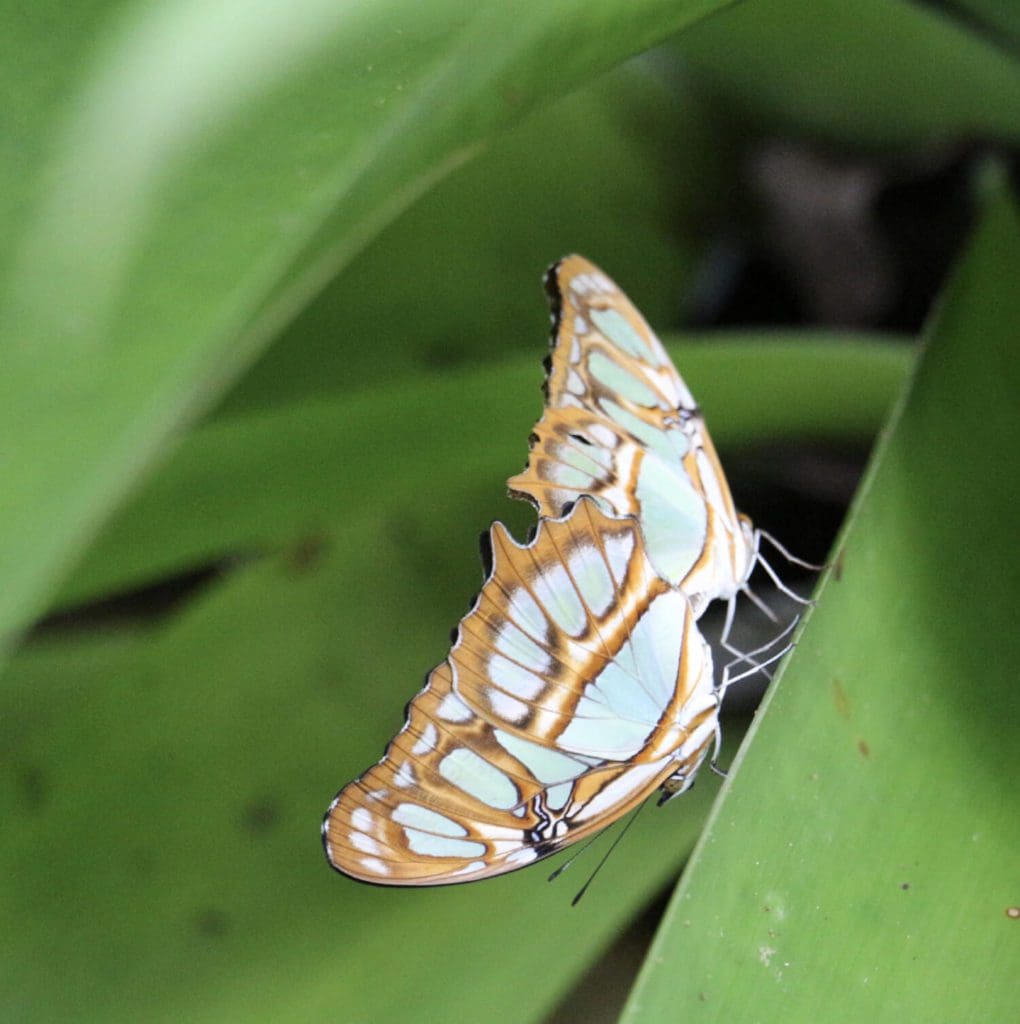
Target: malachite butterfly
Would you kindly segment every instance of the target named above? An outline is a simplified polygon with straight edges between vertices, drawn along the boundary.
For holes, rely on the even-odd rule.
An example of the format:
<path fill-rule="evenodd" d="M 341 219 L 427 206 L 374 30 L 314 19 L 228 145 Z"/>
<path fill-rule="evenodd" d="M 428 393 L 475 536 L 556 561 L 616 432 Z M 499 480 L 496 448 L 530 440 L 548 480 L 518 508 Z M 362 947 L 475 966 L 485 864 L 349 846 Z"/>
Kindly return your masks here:
<path fill-rule="evenodd" d="M 563 518 L 542 519 L 532 543 L 518 545 L 499 522 L 490 530 L 491 568 L 473 608 L 460 624 L 452 651 L 409 705 L 408 720 L 379 763 L 340 792 L 323 823 L 326 852 L 333 867 L 362 880 L 401 885 L 440 884 L 478 879 L 522 867 L 604 827 L 667 783 L 674 790 L 686 789 L 714 739 L 717 709 L 710 650 L 697 629 L 691 599 L 655 572 L 634 519 L 609 516 L 584 495 Z"/>
<path fill-rule="evenodd" d="M 573 255 L 553 266 L 546 278 L 555 322 L 543 416 L 534 429 L 528 467 L 508 482 L 512 494 L 532 500 L 540 515 L 534 539 L 519 545 L 499 522 L 488 533 L 486 582 L 459 626 L 452 649 L 408 706 L 408 718 L 381 761 L 338 793 L 323 822 L 323 839 L 329 864 L 351 877 L 378 884 L 424 886 L 472 881 L 524 867 L 604 828 L 661 788 L 667 797 L 688 789 L 718 733 L 718 710 L 726 682 L 714 681 L 711 651 L 695 624 L 709 602 L 721 598 L 732 606 L 758 560 L 758 533 L 736 509 L 700 411 L 656 336 L 619 288 L 591 262 Z"/>

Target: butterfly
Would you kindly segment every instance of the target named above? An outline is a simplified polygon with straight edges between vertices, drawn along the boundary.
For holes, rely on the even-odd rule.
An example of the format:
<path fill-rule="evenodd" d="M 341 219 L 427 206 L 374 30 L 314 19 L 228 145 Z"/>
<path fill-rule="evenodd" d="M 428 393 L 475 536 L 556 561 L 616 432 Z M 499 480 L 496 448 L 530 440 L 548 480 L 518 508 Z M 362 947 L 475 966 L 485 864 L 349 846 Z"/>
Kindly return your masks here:
<path fill-rule="evenodd" d="M 542 519 L 532 542 L 519 545 L 499 522 L 492 525 L 487 544 L 491 559 L 487 578 L 470 612 L 460 623 L 449 657 L 429 674 L 425 688 L 409 703 L 407 720 L 380 762 L 337 794 L 323 822 L 324 845 L 331 866 L 357 879 L 391 885 L 430 885 L 469 881 L 521 868 L 595 832 L 638 805 L 663 785 L 673 794 L 689 787 L 715 736 L 718 710 L 710 648 L 696 627 L 695 609 L 687 594 L 660 577 L 649 558 L 636 520 L 608 515 L 589 496 L 581 496 L 564 517 Z"/>
<path fill-rule="evenodd" d="M 759 560 L 759 532 L 736 508 L 700 410 L 657 338 L 624 293 L 596 266 L 575 254 L 554 265 L 545 277 L 553 314 L 552 352 L 547 362 L 546 407 L 533 432 L 527 468 L 507 482 L 512 495 L 532 501 L 539 513 L 537 533 L 527 544 L 518 544 L 499 522 L 487 534 L 487 578 L 469 614 L 459 623 L 452 649 L 408 706 L 407 720 L 378 763 L 338 793 L 323 822 L 323 842 L 330 865 L 359 880 L 392 885 L 437 885 L 485 878 L 528 865 L 607 826 L 661 788 L 665 798 L 686 791 L 718 734 L 718 709 L 728 680 L 714 681 L 711 651 L 696 622 L 712 599 L 728 601 L 725 641 L 735 598 Z"/>

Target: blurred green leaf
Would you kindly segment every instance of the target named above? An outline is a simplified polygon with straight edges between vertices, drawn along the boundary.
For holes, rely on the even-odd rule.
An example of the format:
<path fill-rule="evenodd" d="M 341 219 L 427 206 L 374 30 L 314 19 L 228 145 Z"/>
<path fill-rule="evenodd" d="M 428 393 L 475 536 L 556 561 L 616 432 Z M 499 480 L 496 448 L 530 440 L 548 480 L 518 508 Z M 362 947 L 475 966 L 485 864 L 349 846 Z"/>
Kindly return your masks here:
<path fill-rule="evenodd" d="M 647 61 L 639 59 L 540 111 L 492 142 L 480 156 L 457 170 L 392 223 L 295 320 L 226 395 L 218 412 L 284 403 L 302 395 L 392 383 L 402 375 L 438 372 L 465 362 L 479 363 L 503 358 L 510 349 L 533 351 L 547 330 L 548 310 L 538 286 L 544 265 L 573 250 L 590 255 L 618 273 L 650 322 L 662 327 L 673 321 L 698 251 L 692 221 L 701 221 L 730 178 L 719 156 L 716 134 L 693 103 L 666 86 Z"/>
<path fill-rule="evenodd" d="M 1020 561 L 1015 529 L 1020 476 L 1014 441 L 1020 433 L 1016 333 L 1020 315 L 1020 222 L 1011 204 L 1000 201 L 979 233 L 940 311 L 901 415 L 896 416 L 869 472 L 830 573 L 789 668 L 774 685 L 666 915 L 623 1018 L 630 1022 L 680 1019 L 814 1021 L 831 1017 L 834 997 L 841 1020 L 1010 1020 L 1015 1014 L 1020 938 L 1007 909 L 1019 903 L 1020 804 L 1016 790 L 1018 698 L 1014 675 L 1020 652 L 1014 614 Z"/>
<path fill-rule="evenodd" d="M 1011 47 L 1015 50 L 1020 50 L 1020 10 L 1014 0 L 944 0 L 943 5 L 950 14 L 954 14 L 967 25 L 985 33 L 987 39 L 995 45 Z"/>
<path fill-rule="evenodd" d="M 0 395 L 1 476 L 14 499 L 0 507 L 0 637 L 25 624 L 110 510 L 181 422 L 205 406 L 299 308 L 388 221 L 498 129 L 720 6 L 725 0 L 660 0 L 506 4 L 435 0 L 413 6 L 396 0 L 309 0 L 287 5 L 233 1 L 212 5 L 175 1 L 83 7 L 82 26 L 50 9 L 5 17 L 15 68 L 64 60 L 50 89 L 38 70 L 17 83 L 9 120 L 22 145 L 8 148 L 0 177 L 1 212 L 11 215 L 0 264 L 0 336 L 5 340 Z"/>
<path fill-rule="evenodd" d="M 427 505 L 469 486 L 484 487 L 490 500 L 473 529 L 508 509 L 497 502 L 508 476 L 526 460 L 526 436 L 540 413 L 540 367 L 536 355 L 486 367 L 463 369 L 369 391 L 297 403 L 274 410 L 217 418 L 191 433 L 145 489 L 114 518 L 60 594 L 60 605 L 79 603 L 221 559 L 319 543 L 365 514 L 399 518 L 405 508 Z M 670 348 L 709 415 L 715 438 L 723 446 L 792 436 L 854 441 L 874 434 L 901 384 L 913 350 L 866 336 L 746 331 Z"/>
<path fill-rule="evenodd" d="M 1020 138 L 1020 63 L 991 40 L 925 5 L 899 0 L 859 0 L 851 5 L 838 0 L 814 0 L 810 5 L 791 0 L 738 4 L 692 29 L 676 45 L 699 86 L 741 112 L 757 133 L 807 134 L 839 146 L 904 147 L 948 143 L 959 138 L 989 138 L 1015 142 Z"/>

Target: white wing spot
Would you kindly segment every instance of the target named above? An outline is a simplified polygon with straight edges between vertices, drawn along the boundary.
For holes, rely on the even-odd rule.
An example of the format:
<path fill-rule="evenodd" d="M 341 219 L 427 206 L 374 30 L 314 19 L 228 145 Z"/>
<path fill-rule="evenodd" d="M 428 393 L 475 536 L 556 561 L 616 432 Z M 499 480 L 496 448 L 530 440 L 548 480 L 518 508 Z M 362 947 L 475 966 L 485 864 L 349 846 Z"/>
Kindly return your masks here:
<path fill-rule="evenodd" d="M 352 847 L 364 853 L 371 854 L 378 854 L 380 851 L 380 846 L 375 840 L 361 832 L 352 832 L 349 837 L 349 841 Z"/>
<path fill-rule="evenodd" d="M 609 565 L 611 575 L 616 582 L 622 582 L 626 577 L 628 566 L 634 551 L 635 540 L 632 531 L 603 538 L 603 545 Z"/>
<path fill-rule="evenodd" d="M 491 689 L 486 692 L 489 703 L 495 715 L 503 720 L 522 725 L 528 716 L 528 706 L 515 698 L 508 695 L 497 689 Z"/>
<path fill-rule="evenodd" d="M 526 864 L 531 862 L 536 859 L 536 854 L 534 850 L 528 847 L 522 847 L 507 854 L 505 859 L 507 863 L 518 865 Z"/>
<path fill-rule="evenodd" d="M 557 812 L 561 811 L 566 807 L 574 787 L 569 783 L 563 783 L 552 787 L 547 791 L 545 803 L 548 809 Z"/>
<path fill-rule="evenodd" d="M 506 774 L 473 751 L 465 747 L 455 749 L 440 762 L 439 769 L 441 775 L 450 783 L 491 807 L 508 810 L 516 806 L 520 800 L 517 788 Z"/>
<path fill-rule="evenodd" d="M 487 670 L 492 683 L 504 690 L 525 700 L 533 700 L 545 687 L 545 681 L 534 674 L 502 656 L 497 654 L 488 661 Z"/>
<path fill-rule="evenodd" d="M 392 820 L 399 824 L 425 831 L 433 832 L 446 837 L 458 838 L 468 836 L 468 831 L 465 827 L 455 820 L 419 804 L 405 802 L 398 805 L 392 815 Z"/>
<path fill-rule="evenodd" d="M 537 598 L 543 603 L 548 613 L 564 631 L 573 636 L 581 636 L 587 625 L 587 618 L 576 591 L 563 565 L 554 563 L 534 578 L 532 586 Z"/>
<path fill-rule="evenodd" d="M 494 735 L 498 743 L 510 754 L 524 765 L 538 781 L 546 785 L 552 785 L 575 779 L 587 770 L 583 763 L 552 748 L 535 743 L 499 729 L 494 729 Z"/>
<path fill-rule="evenodd" d="M 356 829 L 367 833 L 372 831 L 373 827 L 373 816 L 368 810 L 362 807 L 357 807 L 350 815 L 352 823 Z"/>
<path fill-rule="evenodd" d="M 453 875 L 465 875 L 484 870 L 487 867 L 484 861 L 477 860 L 451 873 Z"/>
<path fill-rule="evenodd" d="M 473 718 L 473 712 L 456 694 L 450 693 L 442 700 L 437 709 L 437 715 L 445 721 L 459 723 L 468 721 Z"/>
<path fill-rule="evenodd" d="M 612 430 L 604 424 L 595 422 L 589 425 L 588 430 L 589 437 L 597 444 L 607 448 L 612 448 L 615 446 L 616 436 Z"/>
<path fill-rule="evenodd" d="M 412 753 L 416 755 L 420 755 L 434 749 L 438 735 L 437 729 L 433 723 L 429 721 L 419 738 L 412 748 Z"/>
<path fill-rule="evenodd" d="M 394 774 L 394 785 L 399 788 L 408 788 L 415 785 L 416 781 L 413 768 L 410 762 L 405 760 Z"/>
<path fill-rule="evenodd" d="M 514 587 L 509 594 L 508 617 L 530 634 L 540 640 L 544 640 L 547 636 L 548 626 L 547 618 L 537 603 L 528 591 L 522 587 Z"/>
<path fill-rule="evenodd" d="M 494 645 L 497 652 L 519 663 L 529 670 L 538 673 L 548 673 L 552 667 L 552 659 L 548 651 L 538 644 L 514 623 L 506 622 L 500 628 Z"/>
<path fill-rule="evenodd" d="M 599 616 L 604 616 L 612 606 L 617 596 L 601 553 L 592 545 L 582 544 L 572 552 L 569 559 L 570 571 L 577 585 L 578 590 L 592 612 Z"/>

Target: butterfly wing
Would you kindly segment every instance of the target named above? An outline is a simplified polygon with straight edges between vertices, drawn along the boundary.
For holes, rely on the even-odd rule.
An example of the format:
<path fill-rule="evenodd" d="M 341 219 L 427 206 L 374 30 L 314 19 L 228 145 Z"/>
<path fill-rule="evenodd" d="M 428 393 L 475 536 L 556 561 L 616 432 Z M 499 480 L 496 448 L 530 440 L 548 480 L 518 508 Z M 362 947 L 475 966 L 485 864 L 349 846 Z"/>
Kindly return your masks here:
<path fill-rule="evenodd" d="M 432 672 L 423 691 L 410 702 L 407 722 L 377 765 L 339 792 L 322 825 L 327 856 L 334 868 L 361 880 L 394 885 L 433 885 L 473 880 L 517 869 L 599 830 L 637 805 L 666 781 L 692 778 L 714 737 L 718 702 L 713 687 L 710 651 L 698 632 L 689 598 L 654 573 L 634 520 L 610 517 L 586 497 L 560 519 L 542 521 L 532 543 L 518 545 L 499 523 L 490 532 L 492 568 L 447 660 Z"/>
<path fill-rule="evenodd" d="M 738 513 L 700 410 L 658 339 L 625 294 L 597 267 L 576 254 L 553 266 L 545 279 L 553 310 L 554 333 L 546 388 L 547 406 L 533 433 L 529 462 L 524 472 L 507 481 L 512 494 L 529 499 L 543 516 L 557 516 L 581 495 L 593 495 L 604 509 L 620 516 L 634 515 L 640 523 L 651 562 L 666 580 L 688 592 L 698 614 L 711 599 L 731 597 L 742 586 L 755 561 L 754 533 L 749 521 Z"/>

